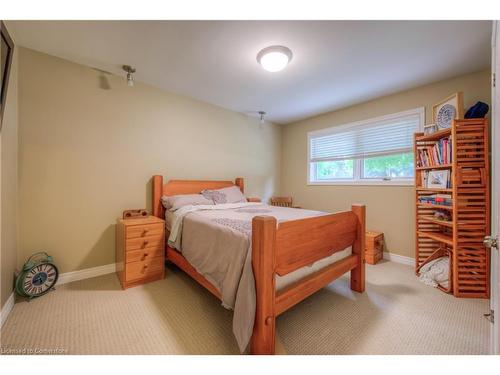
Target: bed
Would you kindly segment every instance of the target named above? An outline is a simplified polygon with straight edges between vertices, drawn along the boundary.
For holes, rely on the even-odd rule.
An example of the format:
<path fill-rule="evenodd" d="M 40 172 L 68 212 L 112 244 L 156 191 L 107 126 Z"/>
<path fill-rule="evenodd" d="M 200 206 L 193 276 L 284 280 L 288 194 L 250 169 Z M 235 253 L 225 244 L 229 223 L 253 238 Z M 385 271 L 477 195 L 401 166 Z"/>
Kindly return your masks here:
<path fill-rule="evenodd" d="M 190 212 L 181 221 L 178 217 L 176 222 L 185 222 L 182 231 L 182 250 L 171 241 L 166 241 L 166 258 L 180 268 L 229 307 L 234 308 L 233 330 L 242 351 L 248 337 L 248 347 L 251 354 L 275 354 L 275 323 L 276 317 L 349 271 L 351 290 L 362 293 L 365 287 L 364 253 L 363 249 L 365 228 L 365 206 L 353 204 L 350 211 L 332 214 L 291 208 L 264 206 L 255 199 L 249 199 L 250 203 L 243 203 L 229 207 L 222 207 L 218 210 Z M 217 189 L 236 186 L 244 193 L 244 180 L 240 178 L 230 181 L 171 180 L 164 184 L 162 176 L 154 175 L 152 183 L 153 215 L 167 220 L 167 228 L 171 219 L 166 213 L 160 197 L 187 194 L 196 194 L 205 189 Z M 218 256 L 223 259 L 234 257 L 235 268 L 242 273 L 237 275 L 236 289 L 221 282 L 238 274 L 229 266 L 221 266 Z M 210 246 L 206 244 L 221 242 L 222 238 L 224 246 Z M 239 251 L 234 250 L 240 245 L 250 247 Z M 221 276 L 221 269 L 229 274 Z M 234 301 L 227 297 L 235 295 Z M 244 223 L 235 227 L 234 223 Z M 243 221 L 246 217 L 248 225 Z M 170 234 L 167 229 L 167 239 Z"/>

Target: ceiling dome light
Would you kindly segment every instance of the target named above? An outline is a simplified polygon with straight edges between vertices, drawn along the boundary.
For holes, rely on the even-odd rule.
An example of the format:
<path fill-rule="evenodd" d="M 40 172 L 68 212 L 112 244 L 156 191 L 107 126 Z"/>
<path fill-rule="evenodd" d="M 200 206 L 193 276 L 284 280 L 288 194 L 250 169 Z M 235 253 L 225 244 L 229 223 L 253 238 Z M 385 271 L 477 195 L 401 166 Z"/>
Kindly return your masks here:
<path fill-rule="evenodd" d="M 261 65 L 264 69 L 270 72 L 275 72 L 283 70 L 288 64 L 291 60 L 293 55 L 291 50 L 287 47 L 281 46 L 275 45 L 277 46 L 272 46 L 262 49 L 257 55 L 257 60 Z"/>

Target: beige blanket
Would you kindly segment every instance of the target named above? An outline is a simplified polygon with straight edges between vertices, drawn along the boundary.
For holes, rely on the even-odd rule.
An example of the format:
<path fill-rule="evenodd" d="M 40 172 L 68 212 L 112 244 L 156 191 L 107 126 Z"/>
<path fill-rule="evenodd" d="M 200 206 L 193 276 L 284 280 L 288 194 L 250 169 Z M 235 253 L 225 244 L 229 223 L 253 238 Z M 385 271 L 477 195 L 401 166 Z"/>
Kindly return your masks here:
<path fill-rule="evenodd" d="M 255 285 L 252 268 L 251 243 L 251 223 L 254 216 L 268 215 L 276 217 L 279 222 L 300 219 L 327 214 L 317 211 L 270 206 L 259 203 L 242 203 L 236 204 L 209 206 L 196 206 L 184 207 L 172 214 L 167 215 L 167 224 L 172 230 L 169 240 L 170 245 L 181 251 L 183 255 L 195 269 L 209 280 L 221 293 L 223 306 L 230 309 L 234 309 L 233 330 L 241 352 L 247 348 L 253 329 L 256 302 Z"/>

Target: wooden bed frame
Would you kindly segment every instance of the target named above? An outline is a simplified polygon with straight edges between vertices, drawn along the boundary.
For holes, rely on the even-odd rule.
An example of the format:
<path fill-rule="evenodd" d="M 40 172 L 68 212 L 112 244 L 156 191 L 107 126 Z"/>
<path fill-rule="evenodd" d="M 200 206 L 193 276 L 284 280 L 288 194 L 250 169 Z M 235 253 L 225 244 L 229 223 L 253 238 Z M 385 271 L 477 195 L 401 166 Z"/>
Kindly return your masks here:
<path fill-rule="evenodd" d="M 285 222 L 278 224 L 276 218 L 269 216 L 257 216 L 252 219 L 252 261 L 256 291 L 256 313 L 250 349 L 252 354 L 275 354 L 275 321 L 276 317 L 341 276 L 350 270 L 350 286 L 352 290 L 362 293 L 365 288 L 365 265 L 364 254 L 365 220 L 365 205 L 352 205 L 352 210 L 328 215 Z M 204 189 L 215 189 L 237 185 L 244 193 L 244 178 L 238 178 L 233 181 L 171 180 L 164 185 L 162 176 L 156 174 L 153 178 L 152 204 L 154 216 L 164 219 L 165 212 L 161 202 L 161 196 L 198 193 Z M 352 245 L 352 255 L 311 274 L 277 292 L 275 286 L 275 275 L 282 276 L 346 248 Z M 220 292 L 204 276 L 197 272 L 179 252 L 166 244 L 166 257 L 221 300 Z"/>

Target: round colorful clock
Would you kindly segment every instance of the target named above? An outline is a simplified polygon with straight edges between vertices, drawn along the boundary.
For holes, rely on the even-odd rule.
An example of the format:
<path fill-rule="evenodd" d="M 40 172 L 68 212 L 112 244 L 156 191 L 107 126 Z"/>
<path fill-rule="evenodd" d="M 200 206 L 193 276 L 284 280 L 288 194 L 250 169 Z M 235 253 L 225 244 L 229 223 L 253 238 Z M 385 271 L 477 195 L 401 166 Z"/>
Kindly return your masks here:
<path fill-rule="evenodd" d="M 53 258 L 43 251 L 32 255 L 25 263 L 21 272 L 16 279 L 16 291 L 20 296 L 31 298 L 38 297 L 46 293 L 52 289 L 57 281 L 58 277 L 58 268 L 53 263 Z"/>

